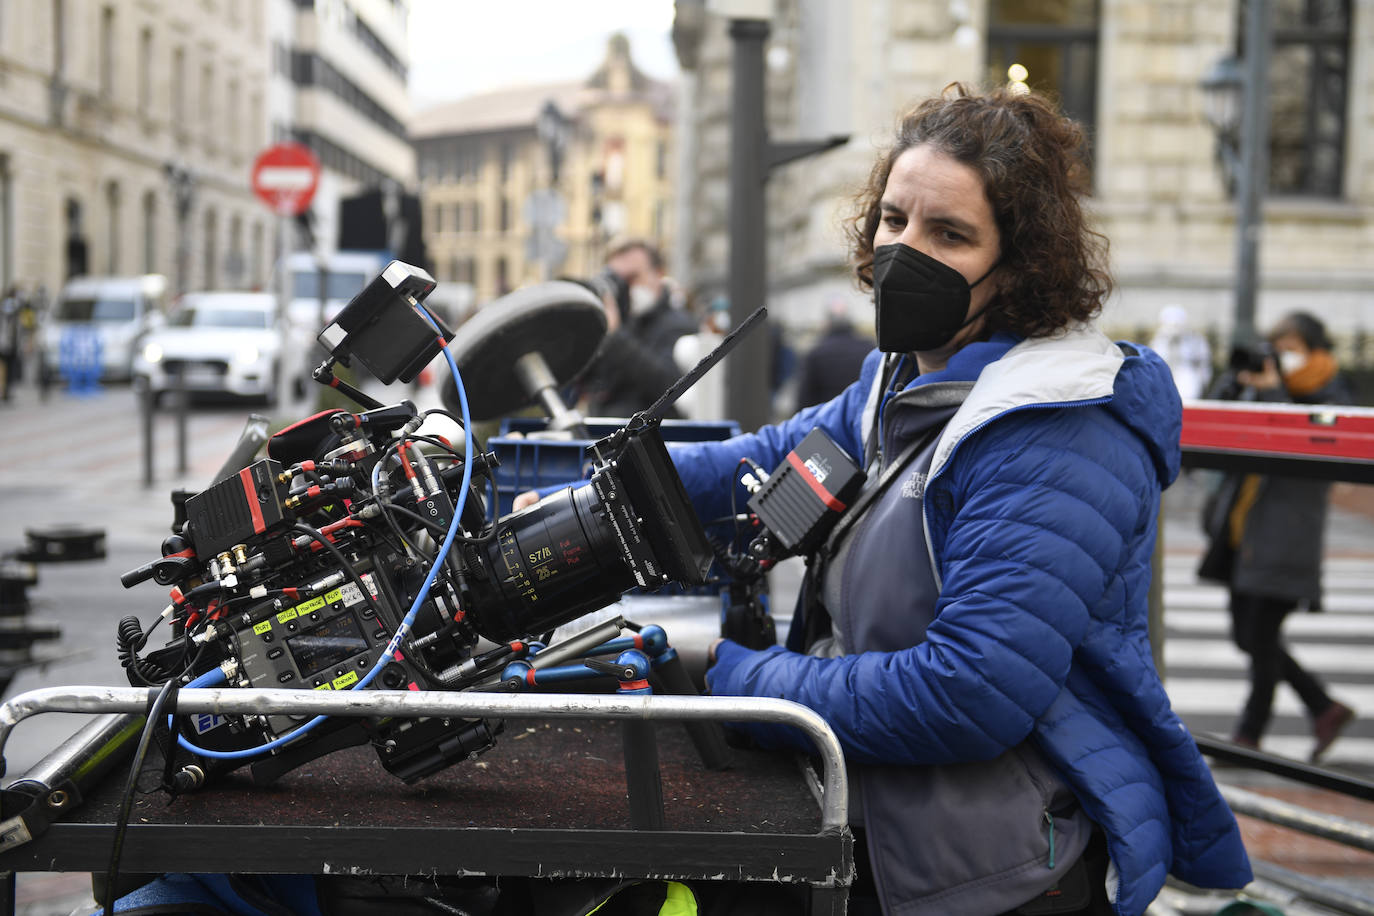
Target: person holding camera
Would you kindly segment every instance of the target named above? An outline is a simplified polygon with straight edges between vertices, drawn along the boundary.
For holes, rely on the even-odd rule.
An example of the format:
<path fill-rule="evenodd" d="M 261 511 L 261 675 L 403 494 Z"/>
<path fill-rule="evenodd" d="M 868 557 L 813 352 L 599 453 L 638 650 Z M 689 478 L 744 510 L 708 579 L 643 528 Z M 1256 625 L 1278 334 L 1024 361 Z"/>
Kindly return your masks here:
<path fill-rule="evenodd" d="M 816 709 L 838 733 L 850 765 L 858 874 L 850 913 L 1142 913 L 1170 874 L 1204 887 L 1241 887 L 1252 877 L 1237 825 L 1188 731 L 1173 710 L 1151 658 L 1146 608 L 1161 492 L 1179 473 L 1181 401 L 1166 363 L 1146 347 L 1111 341 L 1090 323 L 1110 292 L 1105 239 L 1089 227 L 1079 199 L 1086 179 L 1082 130 L 1039 96 L 996 89 L 983 95 L 956 83 L 902 117 L 892 146 L 877 159 L 850 227 L 851 257 L 859 284 L 873 290 L 878 345 L 856 381 L 835 398 L 752 433 L 721 442 L 680 444 L 671 454 L 702 519 L 727 517 L 750 496 L 738 479 L 741 459 L 774 468 L 817 426 L 868 470 L 867 487 L 814 557 L 786 645 L 753 650 L 725 639 L 714 644 L 706 681 L 713 695 L 783 697 Z M 740 726 L 763 747 L 806 745 L 779 728 Z"/>
<path fill-rule="evenodd" d="M 1301 666 L 1285 649 L 1281 635 L 1284 618 L 1300 605 L 1320 610 L 1323 544 L 1330 483 L 1322 480 L 1253 474 L 1228 474 L 1204 505 L 1203 527 L 1212 540 L 1198 571 L 1199 577 L 1228 584 L 1233 642 L 1250 657 L 1250 692 L 1231 741 L 1257 749 L 1271 719 L 1275 687 L 1286 680 L 1298 694 L 1311 720 L 1314 741 L 1309 760 L 1316 763 L 1356 715 L 1350 707 L 1330 697 L 1319 679 Z M 1316 317 L 1304 312 L 1293 312 L 1277 323 L 1260 346 L 1233 350 L 1230 368 L 1216 383 L 1210 396 L 1221 399 L 1316 404 L 1348 404 L 1354 400 L 1350 387 L 1340 372 L 1326 328 Z"/>
<path fill-rule="evenodd" d="M 633 238 L 616 243 L 610 250 L 603 270 L 590 284 L 601 296 L 607 320 L 607 335 L 580 383 L 576 399 L 581 401 L 583 412 L 592 416 L 627 417 L 653 403 L 680 375 L 672 353 L 678 339 L 696 331 L 696 321 L 674 302 L 672 286 L 665 273 L 663 255 L 656 246 L 644 239 Z"/>

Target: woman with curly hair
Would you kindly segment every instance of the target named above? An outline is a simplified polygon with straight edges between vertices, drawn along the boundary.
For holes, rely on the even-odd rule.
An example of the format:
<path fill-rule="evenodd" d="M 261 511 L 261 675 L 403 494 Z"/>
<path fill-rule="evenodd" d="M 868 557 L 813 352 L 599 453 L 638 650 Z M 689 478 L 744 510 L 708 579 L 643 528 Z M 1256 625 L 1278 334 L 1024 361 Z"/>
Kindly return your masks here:
<path fill-rule="evenodd" d="M 859 197 L 851 234 L 857 280 L 873 291 L 878 343 L 856 383 L 838 397 L 750 435 L 674 449 L 675 462 L 702 518 L 728 516 L 740 457 L 773 468 L 814 428 L 821 428 L 869 472 L 867 487 L 808 566 L 807 583 L 785 647 L 754 650 L 727 640 L 714 645 L 707 683 L 715 695 L 787 697 L 815 709 L 832 724 L 847 753 L 859 869 L 850 913 L 1142 913 L 1170 873 L 1196 886 L 1240 887 L 1252 876 L 1234 818 L 1161 685 L 1147 636 L 1147 603 L 1160 494 L 1179 472 L 1181 404 L 1166 363 L 1144 347 L 1111 341 L 1090 324 L 1110 290 L 1104 237 L 1090 229 L 1081 206 L 1084 140 L 1078 127 L 1034 94 L 975 93 L 956 84 L 906 115 Z M 801 742 L 782 730 L 750 729 L 765 746 Z"/>

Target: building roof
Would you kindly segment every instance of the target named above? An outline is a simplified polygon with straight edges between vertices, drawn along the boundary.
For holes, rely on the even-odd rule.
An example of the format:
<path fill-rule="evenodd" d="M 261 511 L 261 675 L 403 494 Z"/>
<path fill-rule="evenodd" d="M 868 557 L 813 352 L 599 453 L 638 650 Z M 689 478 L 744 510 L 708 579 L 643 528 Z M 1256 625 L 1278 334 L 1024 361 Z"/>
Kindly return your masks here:
<path fill-rule="evenodd" d="M 629 42 L 619 34 L 610 37 L 604 62 L 586 80 L 520 85 L 466 97 L 416 113 L 410 118 L 409 133 L 412 139 L 532 128 L 544 103 L 551 100 L 565 116 L 576 119 L 584 109 L 606 102 L 637 100 L 650 102 L 660 119 L 671 120 L 673 98 L 672 85 L 649 77 L 635 67 L 630 57 Z"/>

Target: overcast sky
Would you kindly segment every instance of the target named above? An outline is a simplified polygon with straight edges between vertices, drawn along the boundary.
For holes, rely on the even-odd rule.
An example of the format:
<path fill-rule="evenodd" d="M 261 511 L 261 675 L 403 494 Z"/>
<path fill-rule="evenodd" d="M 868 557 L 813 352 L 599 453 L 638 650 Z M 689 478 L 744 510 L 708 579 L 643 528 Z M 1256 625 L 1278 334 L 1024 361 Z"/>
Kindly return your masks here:
<path fill-rule="evenodd" d="M 642 70 L 656 78 L 670 78 L 678 73 L 670 37 L 674 0 L 427 0 L 411 0 L 410 23 L 411 44 L 410 83 L 413 111 L 419 112 L 436 104 L 509 85 L 579 79 L 590 75 L 604 55 L 607 38 L 615 31 L 623 31 L 631 41 L 633 59 Z"/>

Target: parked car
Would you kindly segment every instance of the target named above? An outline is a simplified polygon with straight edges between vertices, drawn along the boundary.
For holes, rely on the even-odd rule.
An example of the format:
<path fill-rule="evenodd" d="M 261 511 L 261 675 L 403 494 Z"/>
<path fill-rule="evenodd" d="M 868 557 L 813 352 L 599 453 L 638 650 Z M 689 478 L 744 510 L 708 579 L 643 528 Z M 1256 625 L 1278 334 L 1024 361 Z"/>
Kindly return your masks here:
<path fill-rule="evenodd" d="M 177 373 L 181 373 L 186 390 L 194 394 L 215 394 L 259 398 L 270 404 L 275 401 L 280 373 L 286 371 L 296 392 L 301 385 L 299 362 L 290 352 L 283 354 L 281 333 L 275 323 L 276 296 L 265 293 L 235 292 L 203 292 L 184 295 L 167 319 L 165 326 L 148 334 L 134 364 L 135 384 L 148 387 L 155 399 L 177 387 Z"/>
<path fill-rule="evenodd" d="M 144 335 L 161 324 L 165 313 L 167 286 L 166 277 L 151 274 L 131 277 L 92 276 L 73 278 L 60 291 L 49 313 L 44 317 L 39 340 L 39 379 L 46 384 L 61 376 L 80 361 L 99 359 L 99 378 L 106 380 L 127 381 L 131 376 L 134 357 Z"/>

